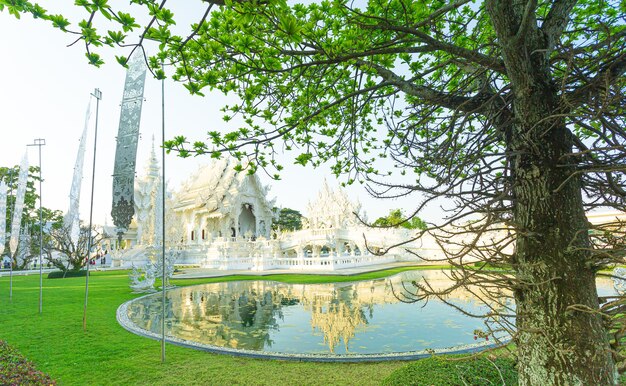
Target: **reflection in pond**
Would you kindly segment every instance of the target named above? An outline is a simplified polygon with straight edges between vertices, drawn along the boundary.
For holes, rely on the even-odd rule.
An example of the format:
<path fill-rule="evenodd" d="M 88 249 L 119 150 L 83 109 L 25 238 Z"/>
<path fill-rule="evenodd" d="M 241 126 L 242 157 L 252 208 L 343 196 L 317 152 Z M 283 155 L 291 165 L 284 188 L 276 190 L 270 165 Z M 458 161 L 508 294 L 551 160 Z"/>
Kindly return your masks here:
<path fill-rule="evenodd" d="M 482 320 L 465 316 L 439 301 L 433 299 L 424 306 L 399 302 L 393 292 L 402 288 L 401 282 L 409 283 L 426 275 L 432 285 L 448 286 L 450 282 L 441 271 L 409 271 L 389 278 L 371 281 L 310 285 L 288 284 L 266 281 L 244 281 L 210 284 L 179 288 L 169 291 L 166 306 L 166 335 L 187 341 L 230 348 L 282 353 L 304 353 L 367 354 L 415 351 L 433 348 L 442 348 L 474 343 L 473 331 L 484 327 Z M 128 317 L 137 327 L 156 333 L 160 333 L 161 295 L 155 294 L 132 301 L 128 307 Z M 448 300 L 476 313 L 484 310 L 467 291 L 456 290 Z"/>
<path fill-rule="evenodd" d="M 397 300 L 392 290 L 401 288 L 401 282 L 419 279 L 423 275 L 429 275 L 429 281 L 446 280 L 442 274 L 436 271 L 420 272 L 414 271 L 379 280 L 359 282 L 309 285 L 287 284 L 265 281 L 248 281 L 219 283 L 180 288 L 169 291 L 166 306 L 166 334 L 184 340 L 225 347 L 262 351 L 293 353 L 378 353 L 411 351 L 473 343 L 473 330 L 482 326 L 481 320 L 466 317 L 439 302 L 433 301 L 423 308 L 414 304 L 406 304 Z M 158 333 L 160 329 L 160 293 L 133 301 L 128 308 L 128 317 L 140 328 Z M 460 292 L 456 300 L 473 310 L 479 309 L 472 299 Z"/>

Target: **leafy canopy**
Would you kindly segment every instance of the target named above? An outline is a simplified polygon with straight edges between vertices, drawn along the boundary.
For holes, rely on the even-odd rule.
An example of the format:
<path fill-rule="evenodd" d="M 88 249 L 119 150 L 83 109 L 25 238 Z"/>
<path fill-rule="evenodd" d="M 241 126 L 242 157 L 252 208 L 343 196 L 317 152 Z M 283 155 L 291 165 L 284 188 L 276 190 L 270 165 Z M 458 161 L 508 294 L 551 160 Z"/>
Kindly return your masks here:
<path fill-rule="evenodd" d="M 276 217 L 272 224 L 272 230 L 276 231 L 279 230 L 293 231 L 302 229 L 302 214 L 298 211 L 293 209 L 287 208 L 278 208 L 274 207 L 273 211 Z"/>
<path fill-rule="evenodd" d="M 413 174 L 407 181 L 452 183 L 476 176 L 485 159 L 498 163 L 506 147 L 494 127 L 493 111 L 507 105 L 492 98 L 510 94 L 510 83 L 490 15 L 481 1 L 404 0 L 355 2 L 337 0 L 295 5 L 284 0 L 244 1 L 204 0 L 205 11 L 185 36 L 175 33 L 176 17 L 166 1 L 131 0 L 128 9 L 118 9 L 108 0 L 76 0 L 76 6 L 85 9 L 85 18 L 75 23 L 30 1 L 2 0 L 0 7 L 19 18 L 24 12 L 50 22 L 56 28 L 73 34 L 86 45 L 88 62 L 99 67 L 104 61 L 95 51 L 105 46 L 142 49 L 151 42 L 157 43 L 148 61 L 157 79 L 165 76 L 160 62 L 173 65 L 172 79 L 183 81 L 190 93 L 202 95 L 208 89 L 239 96 L 240 102 L 224 107 L 224 122 L 237 117 L 238 127 L 226 133 L 210 128 L 207 141 L 178 136 L 167 143 L 167 149 L 179 151 L 181 156 L 229 151 L 238 157 L 251 156 L 257 161 L 248 165 L 252 173 L 258 166 L 274 168 L 277 179 L 282 168 L 274 156 L 285 149 L 298 150 L 294 162 L 304 165 L 331 162 L 333 173 L 349 175 L 348 182 L 394 174 Z M 575 108 L 583 82 L 592 79 L 621 51 L 625 30 L 626 1 L 589 0 L 578 2 L 565 16 L 570 24 L 550 42 L 549 59 L 555 85 L 561 88 L 561 98 Z M 551 24 L 560 10 L 551 1 L 530 2 L 528 9 L 539 24 Z M 598 136 L 592 123 L 576 122 L 573 128 L 584 137 Z M 492 166 L 489 178 L 496 185 L 504 170 Z M 380 158 L 391 158 L 396 166 L 381 169 Z M 589 64 L 591 57 L 606 58 L 606 63 Z M 124 65 L 130 55 L 118 55 L 116 60 Z M 147 15 L 150 21 L 142 25 L 136 21 Z M 573 68 L 581 76 L 572 76 Z"/>
<path fill-rule="evenodd" d="M 376 219 L 372 224 L 373 226 L 384 227 L 401 227 L 407 229 L 416 229 L 423 230 L 427 229 L 427 224 L 423 220 L 416 216 L 409 219 L 404 215 L 401 209 L 390 210 L 389 215 Z"/>

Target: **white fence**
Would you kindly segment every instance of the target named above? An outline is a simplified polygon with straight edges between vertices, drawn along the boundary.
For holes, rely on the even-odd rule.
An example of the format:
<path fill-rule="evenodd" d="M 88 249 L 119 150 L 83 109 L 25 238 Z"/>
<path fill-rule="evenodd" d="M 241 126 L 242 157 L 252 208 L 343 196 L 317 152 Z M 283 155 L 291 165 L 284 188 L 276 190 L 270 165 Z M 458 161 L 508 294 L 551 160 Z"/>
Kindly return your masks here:
<path fill-rule="evenodd" d="M 397 260 L 395 255 L 388 254 L 380 256 L 375 255 L 339 256 L 328 256 L 296 258 L 298 257 L 288 258 L 280 257 L 276 258 L 268 257 L 234 257 L 228 256 L 208 258 L 201 263 L 202 268 L 210 268 L 224 270 L 255 270 L 260 271 L 280 269 L 306 271 L 333 271 L 339 269 L 389 263 Z"/>

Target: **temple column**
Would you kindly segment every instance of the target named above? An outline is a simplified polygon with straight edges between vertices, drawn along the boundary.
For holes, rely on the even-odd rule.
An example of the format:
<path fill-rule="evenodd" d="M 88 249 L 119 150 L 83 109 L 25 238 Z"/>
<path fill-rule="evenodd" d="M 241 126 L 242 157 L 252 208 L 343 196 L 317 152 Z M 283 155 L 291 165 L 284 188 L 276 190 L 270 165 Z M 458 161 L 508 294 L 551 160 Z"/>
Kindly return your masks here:
<path fill-rule="evenodd" d="M 188 213 L 184 215 L 185 222 L 186 232 L 185 240 L 187 245 L 194 243 L 191 239 L 191 234 L 193 230 L 193 224 L 192 217 L 190 213 Z"/>
<path fill-rule="evenodd" d="M 201 244 L 201 232 L 200 219 L 198 215 L 194 215 L 194 244 L 199 245 L 197 244 Z"/>

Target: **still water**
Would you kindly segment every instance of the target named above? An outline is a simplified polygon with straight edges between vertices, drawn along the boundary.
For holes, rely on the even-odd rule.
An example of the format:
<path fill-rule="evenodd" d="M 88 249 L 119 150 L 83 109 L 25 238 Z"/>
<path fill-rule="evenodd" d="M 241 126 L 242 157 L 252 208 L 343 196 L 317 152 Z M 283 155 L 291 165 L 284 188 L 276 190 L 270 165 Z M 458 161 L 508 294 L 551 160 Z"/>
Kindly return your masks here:
<path fill-rule="evenodd" d="M 382 354 L 445 348 L 475 343 L 474 330 L 485 328 L 483 319 L 466 316 L 438 299 L 424 303 L 404 303 L 397 298 L 404 293 L 402 282 L 411 289 L 411 282 L 426 279 L 436 288 L 448 287 L 450 282 L 442 271 L 408 271 L 391 277 L 370 281 L 324 284 L 287 284 L 269 281 L 246 281 L 219 283 L 178 288 L 167 291 L 166 312 L 166 335 L 192 344 L 196 343 L 221 347 L 275 353 L 300 354 Z M 161 293 L 132 300 L 127 307 L 128 318 L 135 327 L 160 335 Z M 446 300 L 474 314 L 486 313 L 487 307 L 479 304 L 469 291 L 456 290 Z M 610 291 L 610 281 L 599 283 L 600 292 Z"/>

